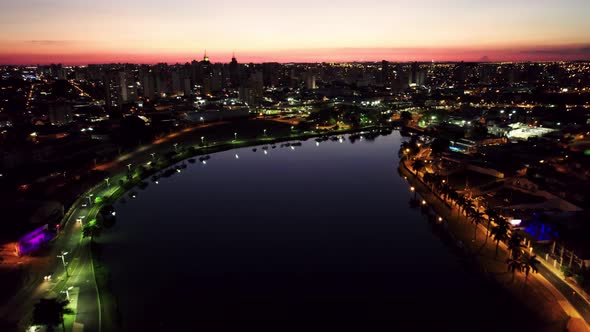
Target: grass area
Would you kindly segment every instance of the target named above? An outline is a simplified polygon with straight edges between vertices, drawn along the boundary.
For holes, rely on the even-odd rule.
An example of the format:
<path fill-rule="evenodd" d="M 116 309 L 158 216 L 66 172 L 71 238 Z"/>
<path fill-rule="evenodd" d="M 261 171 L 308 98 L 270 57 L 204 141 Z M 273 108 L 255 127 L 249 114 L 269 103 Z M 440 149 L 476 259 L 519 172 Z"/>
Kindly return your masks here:
<path fill-rule="evenodd" d="M 64 322 L 65 327 L 66 325 L 66 331 L 72 331 L 73 329 L 73 325 L 75 321 L 75 317 L 76 317 L 75 313 L 71 314 L 66 314 L 63 316 Z M 75 308 L 72 308 L 72 310 L 75 310 Z"/>

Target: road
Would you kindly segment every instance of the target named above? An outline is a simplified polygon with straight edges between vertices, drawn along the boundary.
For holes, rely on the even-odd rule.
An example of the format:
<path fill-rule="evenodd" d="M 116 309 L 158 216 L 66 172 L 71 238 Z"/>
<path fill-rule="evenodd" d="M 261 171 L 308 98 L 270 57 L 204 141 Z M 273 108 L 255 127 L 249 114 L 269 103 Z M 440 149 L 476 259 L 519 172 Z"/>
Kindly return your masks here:
<path fill-rule="evenodd" d="M 82 239 L 81 224 L 75 220 L 81 216 L 86 216 L 91 212 L 86 199 L 79 199 L 72 208 L 72 212 L 67 219 L 62 222 L 62 229 L 57 237 L 53 240 L 46 253 L 36 267 L 34 275 L 30 275 L 30 282 L 20 290 L 9 300 L 0 307 L 0 320 L 17 323 L 19 332 L 25 329 L 31 324 L 33 307 L 41 298 L 57 297 L 65 300 L 64 290 L 70 287 L 78 289 L 78 296 L 75 310 L 76 314 L 75 322 L 83 326 L 83 331 L 100 331 L 102 323 L 101 317 L 106 308 L 99 307 L 100 296 L 93 273 L 89 239 Z M 117 183 L 119 179 L 125 176 L 128 162 L 135 166 L 151 160 L 150 153 L 163 154 L 171 150 L 171 145 L 175 142 L 187 143 L 186 136 L 195 129 L 219 125 L 224 121 L 186 129 L 166 136 L 157 140 L 153 144 L 142 146 L 131 152 L 121 156 L 112 162 L 96 167 L 117 175 L 110 178 L 110 185 Z M 111 190 L 105 183 L 98 184 L 98 187 L 86 193 L 92 193 L 96 197 L 105 195 Z M 63 252 L 68 252 L 65 259 L 68 264 L 69 277 L 66 275 L 61 258 L 56 257 Z M 47 281 L 43 277 L 49 274 L 53 274 L 51 280 Z"/>
<path fill-rule="evenodd" d="M 544 266 L 540 265 L 538 268 L 540 274 L 552 284 L 572 305 L 578 312 L 587 323 L 590 324 L 590 304 L 579 294 L 564 281 Z"/>
<path fill-rule="evenodd" d="M 76 321 L 84 325 L 84 331 L 98 331 L 97 294 L 94 284 L 94 278 L 92 274 L 89 239 L 82 239 L 81 225 L 75 221 L 79 216 L 88 214 L 88 208 L 78 207 L 73 212 L 65 223 L 60 233 L 50 246 L 46 259 L 46 264 L 31 278 L 31 282 L 0 308 L 0 317 L 4 320 L 18 322 L 18 330 L 22 330 L 31 324 L 33 306 L 42 298 L 55 297 L 65 300 L 64 290 L 69 287 L 79 288 L 77 307 L 83 310 L 72 309 L 77 312 Z M 69 274 L 69 278 L 66 274 L 61 258 L 56 257 L 63 252 L 69 253 L 65 256 Z M 48 281 L 44 280 L 44 276 L 52 273 L 52 278 Z"/>

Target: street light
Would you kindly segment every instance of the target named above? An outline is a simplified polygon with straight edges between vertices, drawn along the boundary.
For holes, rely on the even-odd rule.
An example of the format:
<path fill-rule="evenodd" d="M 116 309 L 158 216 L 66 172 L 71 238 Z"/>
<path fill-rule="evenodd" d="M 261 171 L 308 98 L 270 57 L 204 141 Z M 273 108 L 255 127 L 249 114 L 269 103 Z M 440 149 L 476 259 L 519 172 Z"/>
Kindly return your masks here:
<path fill-rule="evenodd" d="M 89 194 L 87 197 L 89 201 L 89 205 L 92 205 L 92 201 L 91 200 L 92 196 L 95 196 L 93 194 Z"/>
<path fill-rule="evenodd" d="M 200 121 L 202 122 L 202 125 L 204 125 L 204 118 L 202 117 L 200 117 Z"/>
<path fill-rule="evenodd" d="M 174 143 L 173 146 L 176 154 L 178 152 L 177 149 L 178 143 Z"/>
<path fill-rule="evenodd" d="M 237 132 L 235 132 L 234 135 L 234 141 L 237 140 Z"/>
<path fill-rule="evenodd" d="M 151 153 L 150 156 L 151 154 L 152 160 L 155 160 L 155 153 Z"/>
<path fill-rule="evenodd" d="M 204 145 L 204 138 L 206 137 L 202 136 L 201 139 L 202 144 Z"/>
<path fill-rule="evenodd" d="M 63 262 L 64 269 L 66 273 L 66 276 L 69 277 L 68 269 L 67 268 L 67 264 L 65 260 L 65 256 L 69 253 L 67 252 L 62 251 L 62 253 L 61 255 L 57 255 L 57 257 L 62 259 L 62 264 Z"/>
<path fill-rule="evenodd" d="M 63 291 L 60 293 L 64 293 L 66 294 L 66 298 L 69 302 L 70 298 L 69 295 L 69 291 L 73 289 L 73 286 L 71 286 L 67 288 Z"/>
<path fill-rule="evenodd" d="M 105 180 L 107 187 L 110 187 L 109 179 L 111 179 L 107 177 L 106 179 L 105 177 Z"/>
<path fill-rule="evenodd" d="M 131 168 L 132 164 L 130 163 L 126 165 L 127 167 L 129 172 L 131 172 Z"/>
<path fill-rule="evenodd" d="M 264 136 L 266 136 L 267 129 L 264 129 L 263 132 Z"/>

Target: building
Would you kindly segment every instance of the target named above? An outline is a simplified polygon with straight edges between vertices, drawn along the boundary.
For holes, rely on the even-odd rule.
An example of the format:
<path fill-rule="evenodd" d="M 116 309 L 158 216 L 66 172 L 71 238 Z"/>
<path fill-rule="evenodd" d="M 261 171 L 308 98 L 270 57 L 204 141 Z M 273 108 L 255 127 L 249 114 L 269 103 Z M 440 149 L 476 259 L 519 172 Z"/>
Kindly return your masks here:
<path fill-rule="evenodd" d="M 316 82 L 316 76 L 311 72 L 306 72 L 304 76 L 305 82 L 305 88 L 309 90 L 313 90 L 317 89 Z"/>
<path fill-rule="evenodd" d="M 73 121 L 72 116 L 72 105 L 64 101 L 56 101 L 48 105 L 48 113 L 49 119 L 51 124 L 58 126 L 65 125 Z"/>
<path fill-rule="evenodd" d="M 233 88 L 239 87 L 240 83 L 240 70 L 239 65 L 236 59 L 234 54 L 229 65 L 229 69 L 230 83 Z"/>

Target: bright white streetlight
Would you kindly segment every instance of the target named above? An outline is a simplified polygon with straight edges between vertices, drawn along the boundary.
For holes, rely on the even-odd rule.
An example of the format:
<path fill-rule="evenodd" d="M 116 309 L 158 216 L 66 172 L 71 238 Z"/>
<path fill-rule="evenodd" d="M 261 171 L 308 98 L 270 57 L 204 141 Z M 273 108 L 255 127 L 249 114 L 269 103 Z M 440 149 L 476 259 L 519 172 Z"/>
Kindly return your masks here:
<path fill-rule="evenodd" d="M 90 206 L 92 204 L 92 200 L 90 199 L 95 195 L 92 194 L 90 194 L 87 196 L 89 203 Z"/>
<path fill-rule="evenodd" d="M 237 132 L 235 132 L 234 135 L 234 140 L 237 140 Z"/>
<path fill-rule="evenodd" d="M 130 173 L 131 169 L 132 164 L 130 163 L 126 165 L 128 169 L 128 170 Z"/>
<path fill-rule="evenodd" d="M 64 268 L 65 272 L 66 272 L 66 276 L 69 277 L 69 273 L 67 268 L 67 264 L 65 260 L 65 256 L 69 253 L 67 252 L 62 251 L 62 253 L 61 255 L 57 255 L 58 258 L 61 258 Z"/>
<path fill-rule="evenodd" d="M 69 301 L 70 300 L 69 291 L 73 289 L 73 286 L 71 286 L 67 288 L 63 291 L 61 292 L 66 294 L 66 299 Z"/>
<path fill-rule="evenodd" d="M 204 118 L 202 117 L 200 117 L 200 122 L 201 120 L 202 125 L 204 125 Z"/>
<path fill-rule="evenodd" d="M 204 138 L 206 137 L 202 136 L 201 139 L 202 144 L 204 144 Z"/>
<path fill-rule="evenodd" d="M 105 179 L 105 180 L 107 187 L 110 187 L 109 179 L 111 178 L 108 177 L 106 178 Z"/>

